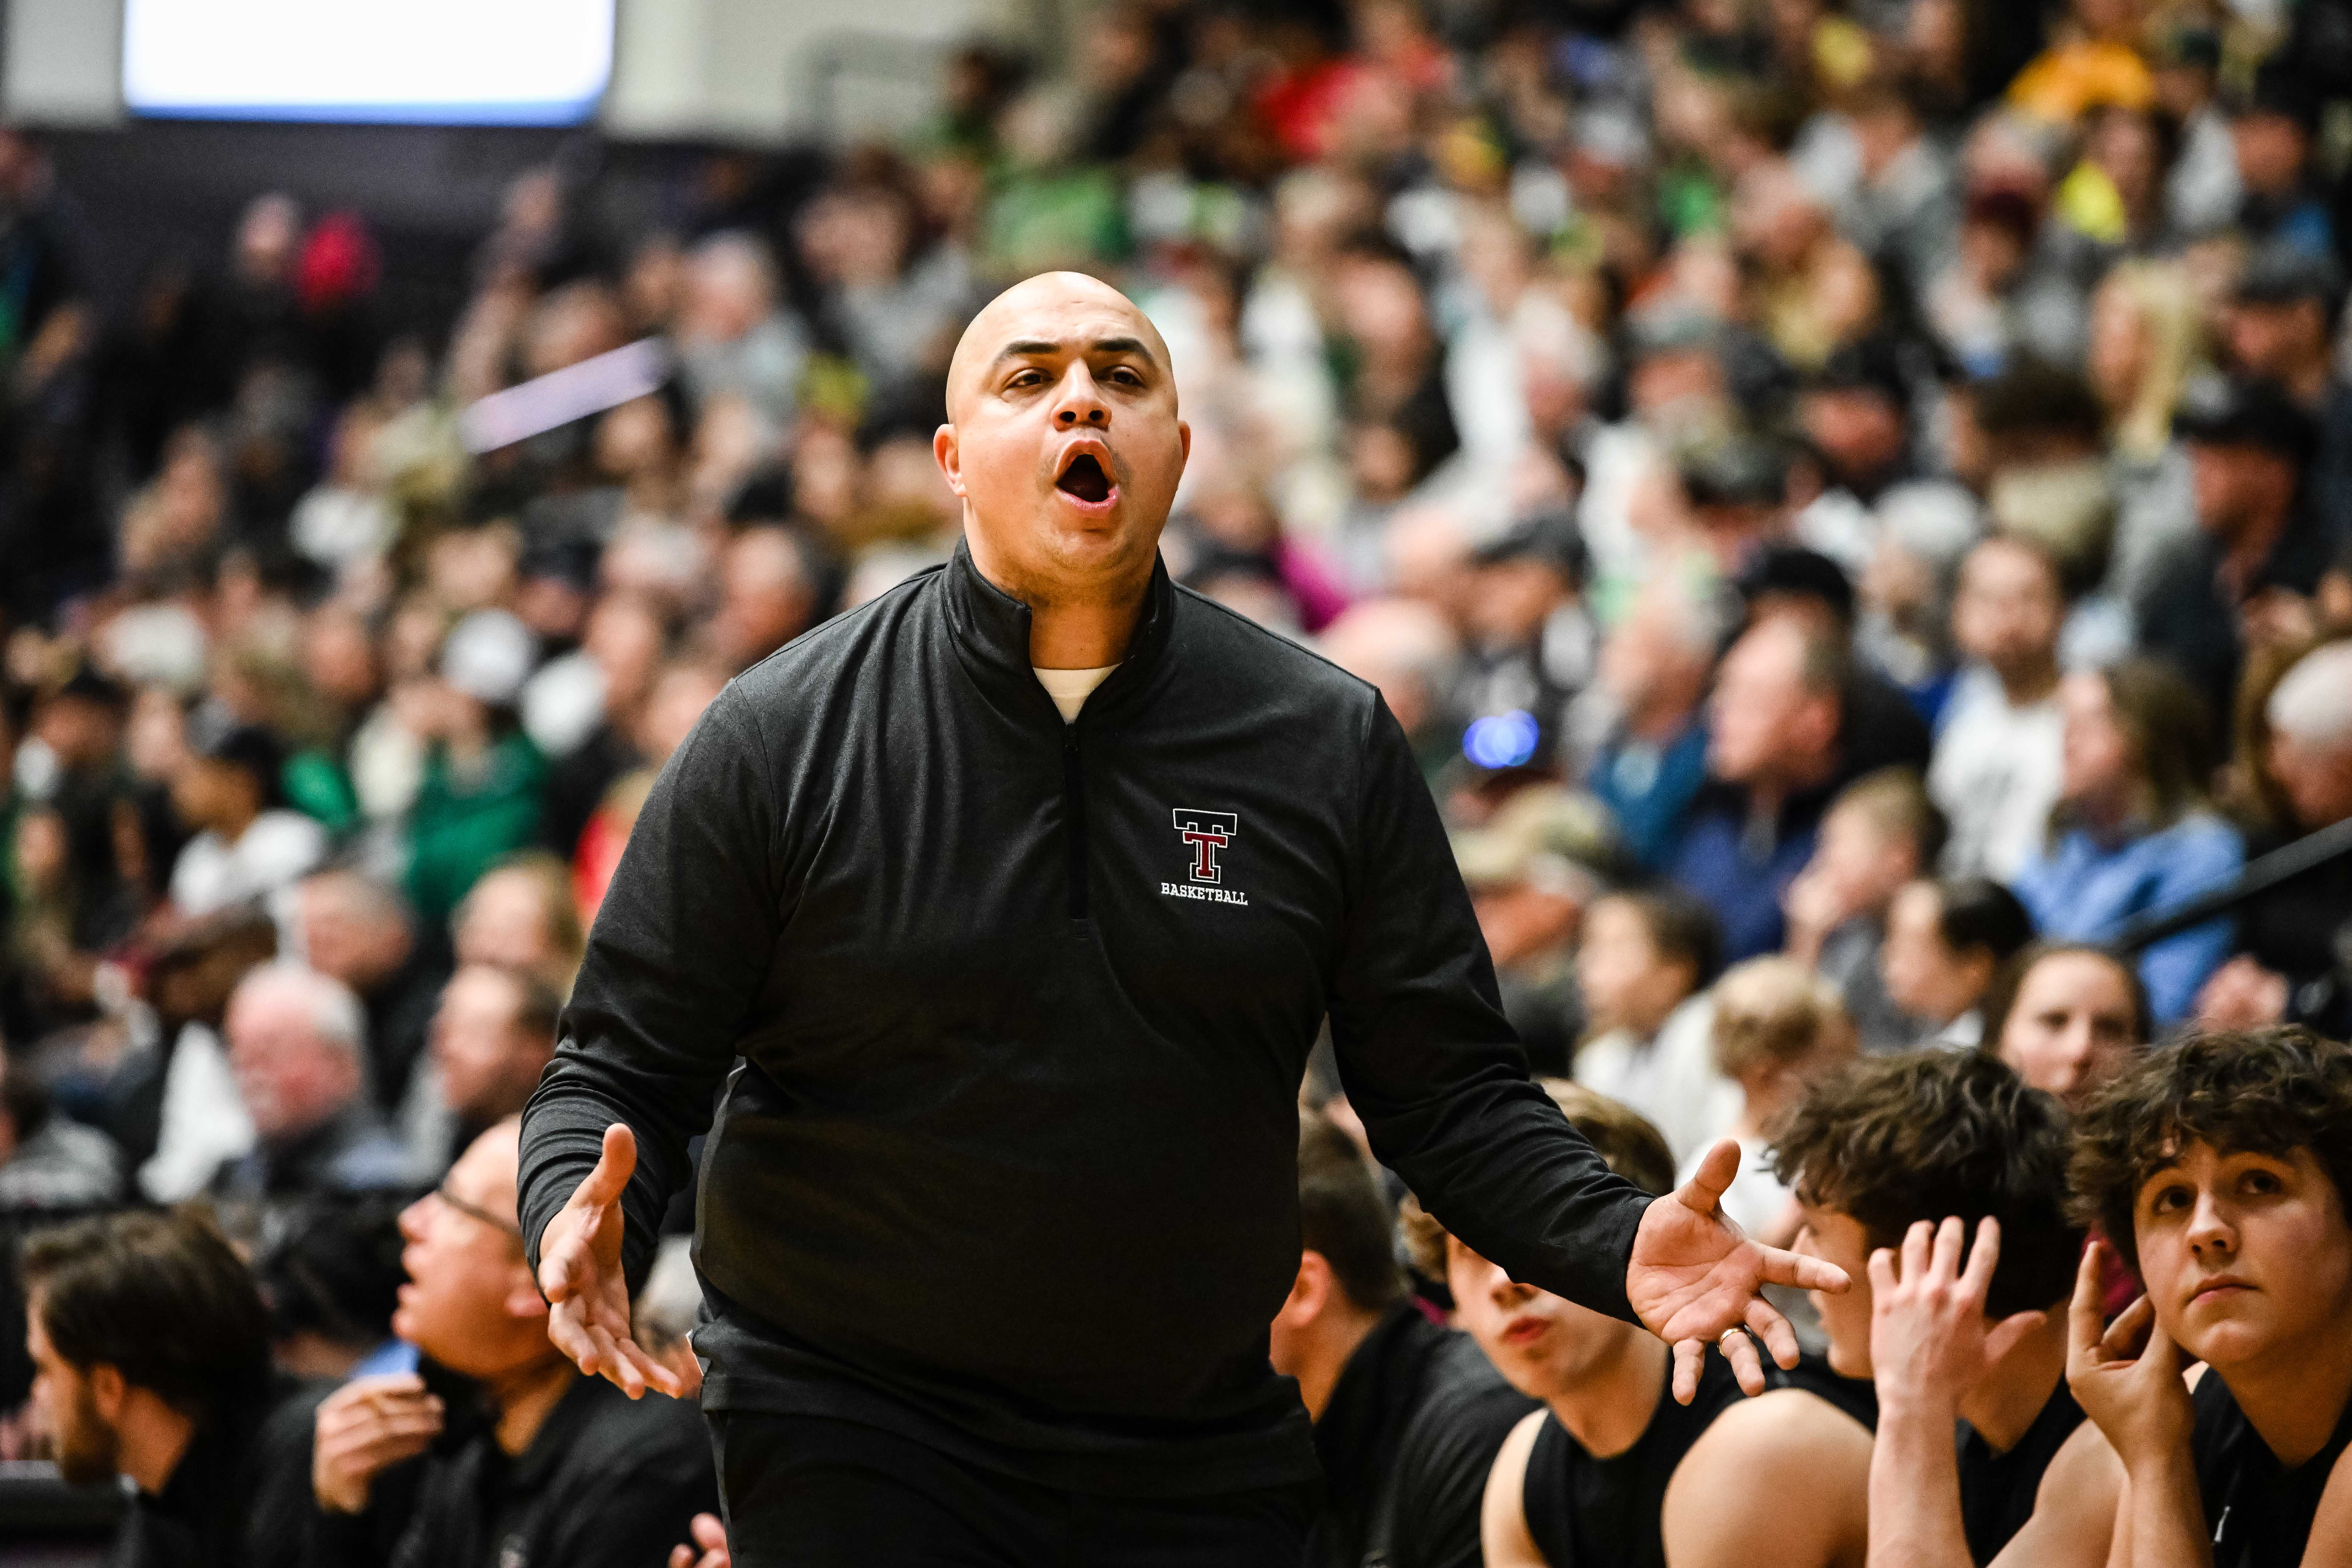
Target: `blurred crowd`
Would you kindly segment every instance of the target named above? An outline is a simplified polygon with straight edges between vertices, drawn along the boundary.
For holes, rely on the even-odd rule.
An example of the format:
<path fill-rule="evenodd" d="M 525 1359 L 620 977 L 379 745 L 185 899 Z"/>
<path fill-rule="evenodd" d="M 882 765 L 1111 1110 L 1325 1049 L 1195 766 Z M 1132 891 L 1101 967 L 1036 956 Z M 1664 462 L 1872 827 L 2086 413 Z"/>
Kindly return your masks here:
<path fill-rule="evenodd" d="M 917 135 L 802 162 L 715 151 L 649 212 L 575 157 L 519 177 L 472 257 L 454 321 L 395 320 L 367 214 L 258 195 L 215 263 L 159 256 L 126 300 L 86 289 L 74 206 L 33 133 L 0 131 L 0 1210 L 19 1219 L 206 1197 L 263 1280 L 282 1367 L 341 1378 L 389 1339 L 403 1200 L 488 1148 L 487 1216 L 511 1226 L 511 1117 L 534 1084 L 601 896 L 653 775 L 726 680 L 802 632 L 948 557 L 960 518 L 929 450 L 955 338 L 999 286 L 1048 267 L 1092 270 L 1130 292 L 1164 332 L 1195 444 L 1162 551 L 1174 577 L 1376 683 L 1423 758 L 1532 1065 L 1640 1113 L 1678 1165 L 1730 1134 L 1751 1154 L 1726 1206 L 1776 1241 L 1801 1226 L 1769 1145 L 1810 1087 L 1857 1058 L 1924 1047 L 1981 1052 L 2077 1108 L 2163 1039 L 2195 1029 L 2352 1028 L 2352 858 L 2326 860 L 2180 931 L 2147 924 L 2352 814 L 2352 370 L 2342 318 L 2352 237 L 2352 11 L 2331 0 L 2063 0 L 2042 9 L 1976 0 L 1105 0 L 1051 48 L 978 43 L 948 58 L 935 116 Z M 28 1386 L 0 1349 L 0 1408 Z"/>

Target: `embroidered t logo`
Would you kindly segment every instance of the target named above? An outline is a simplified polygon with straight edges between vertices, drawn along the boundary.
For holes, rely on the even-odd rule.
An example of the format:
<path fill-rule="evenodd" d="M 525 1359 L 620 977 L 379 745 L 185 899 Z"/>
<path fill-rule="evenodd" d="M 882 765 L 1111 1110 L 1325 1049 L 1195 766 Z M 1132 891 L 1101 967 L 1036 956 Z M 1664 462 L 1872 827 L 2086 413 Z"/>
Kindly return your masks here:
<path fill-rule="evenodd" d="M 1189 873 L 1192 882 L 1213 884 L 1222 882 L 1222 871 L 1217 859 L 1217 853 L 1238 836 L 1238 815 L 1179 807 L 1172 811 L 1173 826 L 1193 855 Z"/>

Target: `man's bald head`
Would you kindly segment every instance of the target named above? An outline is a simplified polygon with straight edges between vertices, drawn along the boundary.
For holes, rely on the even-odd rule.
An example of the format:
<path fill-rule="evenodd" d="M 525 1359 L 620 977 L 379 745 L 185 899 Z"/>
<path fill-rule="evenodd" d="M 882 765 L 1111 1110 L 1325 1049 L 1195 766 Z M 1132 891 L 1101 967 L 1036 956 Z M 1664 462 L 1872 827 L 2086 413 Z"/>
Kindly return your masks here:
<path fill-rule="evenodd" d="M 1053 333 L 1041 339 L 1033 330 L 1040 320 L 1050 322 L 1066 318 L 1072 305 L 1089 305 L 1130 322 L 1130 331 L 1121 334 L 1139 341 L 1164 373 L 1171 368 L 1171 356 L 1161 335 L 1140 309 L 1118 289 L 1087 274 L 1070 271 L 1040 273 L 1007 288 L 992 300 L 969 322 L 955 349 L 947 378 L 947 415 L 951 423 L 957 419 L 961 401 L 980 371 L 1004 355 L 1014 343 L 1051 341 Z"/>
<path fill-rule="evenodd" d="M 1135 604 L 1152 572 L 1157 548 L 1188 455 L 1190 432 L 1179 416 L 1170 351 L 1143 311 L 1118 291 L 1083 273 L 1055 272 L 1034 277 L 1003 291 L 975 317 L 959 343 L 949 374 L 948 422 L 934 436 L 934 454 L 962 508 L 971 558 L 985 576 L 1034 609 L 1101 603 Z"/>

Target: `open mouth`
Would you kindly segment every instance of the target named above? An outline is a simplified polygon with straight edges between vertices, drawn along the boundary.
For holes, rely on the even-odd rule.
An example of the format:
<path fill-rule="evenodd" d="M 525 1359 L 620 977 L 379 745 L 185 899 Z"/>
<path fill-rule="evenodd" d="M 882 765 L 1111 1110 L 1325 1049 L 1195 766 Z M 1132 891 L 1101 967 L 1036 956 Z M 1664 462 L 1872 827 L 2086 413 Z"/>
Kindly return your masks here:
<path fill-rule="evenodd" d="M 1081 453 L 1073 458 L 1055 481 L 1057 489 L 1087 504 L 1101 504 L 1109 499 L 1113 488 L 1111 480 L 1099 460 L 1092 454 Z"/>

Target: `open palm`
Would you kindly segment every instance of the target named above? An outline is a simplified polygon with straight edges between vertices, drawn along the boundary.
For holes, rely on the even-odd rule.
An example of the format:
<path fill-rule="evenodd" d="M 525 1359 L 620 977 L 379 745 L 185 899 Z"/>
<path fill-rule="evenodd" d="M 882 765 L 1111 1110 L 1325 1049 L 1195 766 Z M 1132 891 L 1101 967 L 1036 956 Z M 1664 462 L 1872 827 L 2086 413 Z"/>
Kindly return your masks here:
<path fill-rule="evenodd" d="M 538 1282 L 549 1304 L 549 1340 L 585 1373 L 603 1375 L 635 1400 L 650 1386 L 675 1398 L 686 1392 L 680 1376 L 645 1352 L 632 1338 L 631 1304 L 622 1258 L 625 1220 L 621 1201 L 635 1165 L 635 1134 L 625 1123 L 614 1122 L 606 1128 L 598 1163 L 543 1231 Z"/>
<path fill-rule="evenodd" d="M 1721 1213 L 1720 1198 L 1738 1174 L 1740 1154 L 1737 1141 L 1722 1140 L 1710 1150 L 1689 1184 L 1649 1204 L 1637 1228 L 1626 1279 L 1629 1302 L 1643 1324 L 1675 1348 L 1675 1397 L 1685 1404 L 1695 1396 L 1703 1356 L 1711 1342 L 1723 1349 L 1743 1390 L 1751 1394 L 1763 1392 L 1766 1378 L 1753 1342 L 1746 1335 L 1724 1337 L 1743 1327 L 1760 1337 L 1782 1368 L 1794 1366 L 1799 1352 L 1794 1333 L 1785 1318 L 1759 1294 L 1766 1283 L 1836 1292 L 1850 1287 L 1843 1271 L 1825 1262 L 1760 1244 L 1747 1237 Z"/>

